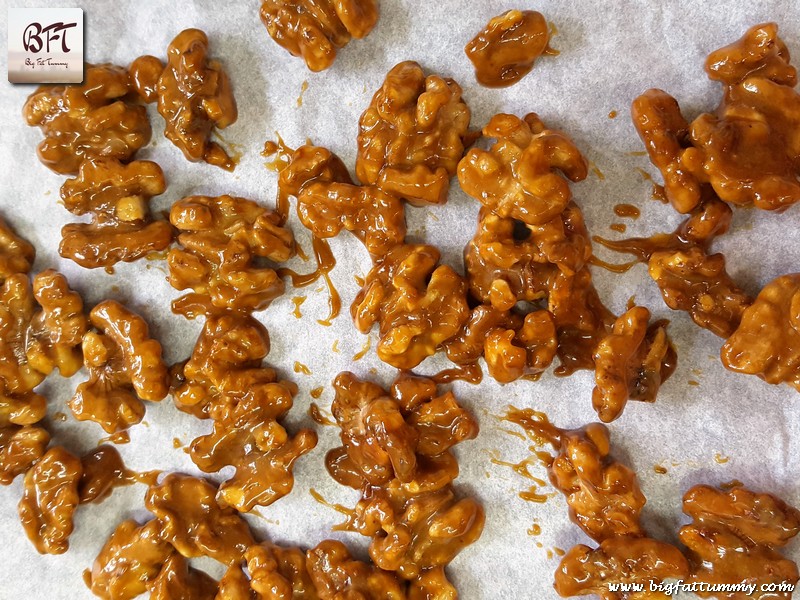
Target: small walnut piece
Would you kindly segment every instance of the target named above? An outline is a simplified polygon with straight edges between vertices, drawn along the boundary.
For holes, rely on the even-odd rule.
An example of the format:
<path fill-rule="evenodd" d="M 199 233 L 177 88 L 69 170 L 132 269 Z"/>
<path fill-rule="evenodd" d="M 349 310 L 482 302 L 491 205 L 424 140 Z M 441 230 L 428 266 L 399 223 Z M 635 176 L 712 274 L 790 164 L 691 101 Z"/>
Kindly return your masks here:
<path fill-rule="evenodd" d="M 576 182 L 586 178 L 588 171 L 587 162 L 572 141 L 561 132 L 547 129 L 536 114 L 531 113 L 523 119 L 507 114 L 495 115 L 483 129 L 483 135 L 497 140 L 489 151 L 473 147 L 458 165 L 458 178 L 463 190 L 500 217 L 511 217 L 533 226 L 547 223 L 562 213 L 572 200 L 569 181 Z"/>
<path fill-rule="evenodd" d="M 176 202 L 170 212 L 170 223 L 180 231 L 178 238 L 179 247 L 171 249 L 168 255 L 169 279 L 172 286 L 179 290 L 192 289 L 193 293 L 184 296 L 173 302 L 173 311 L 190 318 L 227 310 L 250 311 L 261 310 L 284 291 L 284 284 L 273 268 L 255 265 L 259 257 L 278 262 L 287 260 L 295 254 L 294 240 L 290 230 L 283 227 L 279 216 L 250 200 L 225 195 L 218 197 L 192 196 Z"/>
<path fill-rule="evenodd" d="M 172 546 L 161 538 L 159 521 L 152 520 L 142 526 L 131 520 L 127 520 L 119 525 L 103 547 L 95 560 L 87 581 L 92 593 L 104 600 L 132 600 L 148 590 L 148 586 L 160 573 L 163 565 L 175 551 Z"/>
<path fill-rule="evenodd" d="M 59 253 L 86 268 L 110 267 L 119 262 L 132 262 L 152 252 L 164 250 L 172 240 L 172 229 L 166 221 L 152 219 L 149 208 L 150 199 L 164 192 L 166 188 L 163 172 L 156 163 L 149 161 L 135 161 L 125 164 L 113 158 L 85 160 L 81 165 L 77 177 L 67 180 L 60 190 L 65 208 L 75 215 L 91 215 L 91 222 L 67 224 L 63 229 Z"/>
<path fill-rule="evenodd" d="M 548 49 L 549 35 L 548 23 L 540 12 L 511 10 L 503 14 L 495 17 L 466 45 L 465 52 L 475 68 L 476 77 L 479 83 L 488 87 L 506 87 L 514 84 L 531 71 L 535 62 Z"/>
<path fill-rule="evenodd" d="M 89 380 L 79 385 L 74 396 L 69 402 L 69 406 L 77 420 L 91 420 L 101 425 L 106 432 L 112 433 L 126 429 L 142 420 L 145 410 L 142 400 L 161 401 L 168 394 L 168 383 L 167 370 L 161 356 L 161 344 L 149 336 L 149 329 L 145 320 L 116 301 L 109 300 L 96 305 L 90 314 L 91 324 L 99 331 L 91 331 L 84 336 L 83 349 Z"/>
<path fill-rule="evenodd" d="M 656 540 L 642 537 L 618 536 L 603 541 L 598 548 L 592 549 L 584 545 L 574 546 L 563 558 L 555 575 L 555 590 L 563 597 L 595 594 L 605 600 L 625 600 L 631 598 L 648 598 L 661 600 L 667 596 L 647 591 L 643 594 L 630 595 L 625 592 L 610 592 L 609 583 L 633 584 L 640 583 L 648 590 L 650 581 L 659 583 L 667 579 L 685 579 L 689 570 L 686 559 L 676 547 Z"/>
<path fill-rule="evenodd" d="M 160 61 L 153 57 L 140 57 L 132 66 L 137 89 L 142 97 L 150 102 L 157 98 L 159 112 L 165 121 L 165 136 L 180 149 L 188 160 L 194 162 L 203 161 L 230 171 L 235 168 L 236 163 L 220 145 L 210 139 L 215 129 L 223 129 L 234 123 L 239 115 L 228 76 L 219 61 L 208 58 L 208 39 L 205 33 L 197 29 L 186 29 L 177 35 L 170 44 L 167 51 L 167 63 L 157 80 L 157 84 L 153 84 Z"/>
<path fill-rule="evenodd" d="M 433 355 L 441 344 L 457 334 L 469 315 L 466 299 L 466 286 L 462 278 L 447 265 L 437 265 L 440 256 L 437 248 L 421 245 L 402 245 L 394 248 L 376 263 L 365 279 L 365 284 L 350 307 L 355 326 L 363 333 L 367 333 L 376 322 L 380 329 L 380 339 L 377 349 L 378 356 L 385 362 L 400 369 L 412 369 L 427 357 Z"/>
<path fill-rule="evenodd" d="M 321 71 L 331 67 L 336 57 L 337 51 L 347 45 L 352 38 L 361 39 L 369 34 L 378 20 L 379 10 L 376 0 L 262 0 L 260 13 L 261 19 L 273 40 L 288 51 L 294 56 L 301 57 L 311 71 Z"/>
<path fill-rule="evenodd" d="M 59 554 L 66 552 L 69 547 L 69 537 L 73 530 L 73 514 L 79 502 L 78 486 L 82 471 L 81 461 L 62 447 L 58 446 L 49 450 L 26 474 L 24 480 L 24 493 L 19 505 L 19 515 L 27 535 L 40 553 Z"/>
<path fill-rule="evenodd" d="M 446 203 L 450 178 L 455 174 L 458 162 L 462 158 L 470 119 L 470 110 L 461 98 L 462 90 L 454 80 L 434 75 L 426 76 L 418 63 L 408 61 L 398 64 L 389 71 L 383 85 L 374 95 L 370 105 L 360 118 L 356 173 L 362 184 L 375 185 L 385 192 L 404 199 L 417 206 Z"/>
<path fill-rule="evenodd" d="M 145 505 L 154 514 L 160 525 L 160 536 L 174 547 L 185 558 L 207 556 L 228 565 L 240 562 L 244 557 L 244 551 L 255 543 L 248 526 L 238 513 L 230 508 L 222 508 L 216 501 L 217 488 L 203 479 L 171 473 L 160 484 L 150 487 L 145 498 Z"/>
<path fill-rule="evenodd" d="M 250 586 L 255 593 L 254 597 L 259 599 L 292 600 L 317 600 L 318 596 L 307 567 L 306 556 L 299 548 L 285 548 L 266 542 L 249 547 L 246 553 L 247 565 L 251 577 Z"/>
<path fill-rule="evenodd" d="M 80 502 L 82 504 L 93 502 L 97 503 L 101 502 L 111 494 L 115 487 L 134 484 L 133 474 L 129 472 L 117 450 L 113 446 L 104 444 L 97 447 L 85 455 L 81 457 L 81 476 L 78 489 Z"/>
<path fill-rule="evenodd" d="M 483 352 L 490 375 L 501 383 L 507 383 L 524 376 L 535 376 L 540 374 L 552 363 L 557 351 L 557 334 L 553 316 L 550 312 L 543 310 L 528 313 L 518 330 L 497 328 L 493 330 L 487 335 Z"/>
<path fill-rule="evenodd" d="M 17 235 L 13 229 L 0 217 L 0 284 L 12 275 L 20 273 L 28 273 L 32 266 L 35 256 L 35 248 L 26 240 Z"/>
<path fill-rule="evenodd" d="M 33 126 L 39 126 L 46 138 L 38 146 L 38 154 L 42 163 L 58 173 L 67 174 L 77 174 L 81 162 L 88 158 L 111 158 L 126 162 L 150 140 L 151 130 L 145 107 L 130 103 L 124 98 L 132 91 L 127 72 L 124 68 L 109 64 L 86 65 L 84 83 L 80 85 L 42 86 L 27 99 L 23 111 L 27 124 Z"/>
<path fill-rule="evenodd" d="M 595 386 L 592 399 L 594 407 L 601 421 L 608 423 L 620 415 L 629 399 L 654 402 L 662 382 L 667 379 L 674 369 L 676 354 L 666 334 L 666 324 L 660 321 L 649 326 L 650 312 L 645 307 L 634 306 L 617 319 L 610 334 L 601 340 L 595 351 Z"/>
<path fill-rule="evenodd" d="M 722 347 L 721 356 L 723 364 L 733 371 L 757 375 L 770 384 L 787 383 L 800 391 L 800 274 L 792 274 L 777 278 L 765 286 L 758 295 L 752 305 L 746 308 L 741 315 L 741 321 Z"/>
<path fill-rule="evenodd" d="M 17 476 L 27 472 L 44 454 L 50 439 L 49 433 L 42 427 L 6 425 L 0 427 L 0 485 L 9 485 Z"/>
<path fill-rule="evenodd" d="M 690 581 L 712 585 L 738 583 L 753 585 L 756 591 L 752 596 L 744 593 L 698 594 L 703 597 L 713 597 L 729 600 L 791 598 L 793 593 L 776 589 L 769 592 L 766 586 L 783 583 L 795 584 L 800 578 L 795 562 L 784 557 L 776 549 L 785 545 L 800 532 L 800 512 L 772 495 L 755 493 L 745 488 L 736 487 L 726 492 L 700 485 L 692 488 L 683 496 L 684 512 L 693 518 L 693 522 L 681 528 L 678 536 L 688 549 L 689 562 L 692 569 Z"/>

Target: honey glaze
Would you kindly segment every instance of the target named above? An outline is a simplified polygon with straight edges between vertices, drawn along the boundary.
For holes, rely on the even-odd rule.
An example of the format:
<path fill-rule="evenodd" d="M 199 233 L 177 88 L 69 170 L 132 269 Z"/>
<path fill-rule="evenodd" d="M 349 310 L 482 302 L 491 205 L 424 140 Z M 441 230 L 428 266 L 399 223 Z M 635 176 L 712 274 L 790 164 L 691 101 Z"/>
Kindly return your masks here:
<path fill-rule="evenodd" d="M 281 268 L 277 270 L 280 277 L 290 277 L 293 287 L 305 287 L 317 281 L 321 278 L 325 281 L 328 291 L 329 316 L 322 320 L 316 320 L 320 325 L 330 326 L 332 322 L 341 312 L 341 299 L 330 278 L 329 274 L 336 264 L 336 260 L 327 241 L 313 236 L 312 245 L 317 268 L 308 274 L 300 274 L 288 268 Z"/>
<path fill-rule="evenodd" d="M 478 363 L 471 364 L 447 369 L 438 372 L 429 378 L 437 384 L 449 383 L 460 380 L 475 385 L 479 384 L 482 381 L 483 373 Z"/>
<path fill-rule="evenodd" d="M 309 406 L 308 414 L 312 419 L 316 423 L 322 426 L 332 426 L 336 427 L 337 423 L 330 417 L 323 413 L 323 412 L 319 405 L 315 403 L 311 403 L 310 408 Z"/>

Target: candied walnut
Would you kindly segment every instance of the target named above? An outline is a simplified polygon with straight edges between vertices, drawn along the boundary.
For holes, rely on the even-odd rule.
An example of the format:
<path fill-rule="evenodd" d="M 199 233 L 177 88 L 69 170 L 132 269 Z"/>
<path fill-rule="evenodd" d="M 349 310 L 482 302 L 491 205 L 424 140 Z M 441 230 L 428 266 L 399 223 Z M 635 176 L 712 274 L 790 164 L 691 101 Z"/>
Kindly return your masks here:
<path fill-rule="evenodd" d="M 767 284 L 758 295 L 752 305 L 743 310 L 739 324 L 722 347 L 721 356 L 723 364 L 733 371 L 756 375 L 771 384 L 787 383 L 800 391 L 800 273 L 780 277 Z"/>
<path fill-rule="evenodd" d="M 402 244 L 405 238 L 406 228 L 403 203 L 398 199 L 375 186 L 357 186 L 347 183 L 312 183 L 305 187 L 297 197 L 297 210 L 301 221 L 317 238 L 328 238 L 336 236 L 343 228 L 350 231 L 364 244 L 371 256 L 378 258 L 384 256 L 394 247 Z"/>
<path fill-rule="evenodd" d="M 476 541 L 481 535 L 485 519 L 483 507 L 473 498 L 457 499 L 451 487 L 447 486 L 435 491 L 410 494 L 394 482 L 387 489 L 375 487 L 368 488 L 356 507 L 349 526 L 354 530 L 373 538 L 369 550 L 370 556 L 378 568 L 397 572 L 403 579 L 414 580 L 426 569 L 449 564 L 462 549 Z"/>
<path fill-rule="evenodd" d="M 497 140 L 489 151 L 473 147 L 458 164 L 458 178 L 463 190 L 499 216 L 519 220 L 529 225 L 542 225 L 559 216 L 567 207 L 571 200 L 569 181 L 577 182 L 586 178 L 588 171 L 587 162 L 572 141 L 563 133 L 547 129 L 536 114 L 530 113 L 523 119 L 507 114 L 496 114 L 483 129 L 483 135 Z"/>
<path fill-rule="evenodd" d="M 571 518 L 588 536 L 599 542 L 618 536 L 642 536 L 644 532 L 639 522 L 640 514 L 646 500 L 640 489 L 635 473 L 623 464 L 613 460 L 609 457 L 610 443 L 608 428 L 598 423 L 593 423 L 582 429 L 572 431 L 558 430 L 556 447 L 557 453 L 548 469 L 551 483 L 566 496 Z"/>
<path fill-rule="evenodd" d="M 497 328 L 489 332 L 485 340 L 484 355 L 490 375 L 501 383 L 507 383 L 524 376 L 535 376 L 543 372 L 551 363 L 556 356 L 557 348 L 556 328 L 553 316 L 550 312 L 542 310 L 529 313 L 525 316 L 524 321 L 518 330 Z"/>
<path fill-rule="evenodd" d="M 73 514 L 79 502 L 78 487 L 82 472 L 81 461 L 62 447 L 58 446 L 47 451 L 25 475 L 23 496 L 19 504 L 19 515 L 27 535 L 40 553 L 59 554 L 66 552 L 69 547 L 69 537 L 73 530 Z"/>
<path fill-rule="evenodd" d="M 247 524 L 237 512 L 230 508 L 222 508 L 216 501 L 217 490 L 215 486 L 203 479 L 172 473 L 159 484 L 150 487 L 145 498 L 145 505 L 154 514 L 160 525 L 160 536 L 167 541 L 185 558 L 207 556 L 228 565 L 241 561 L 247 548 L 255 544 Z"/>
<path fill-rule="evenodd" d="M 310 70 L 317 72 L 327 69 L 333 64 L 338 50 L 347 45 L 353 38 L 362 39 L 369 34 L 377 22 L 380 13 L 376 0 L 262 0 L 260 13 L 261 19 L 269 34 L 275 42 L 294 56 L 302 58 Z"/>
<path fill-rule="evenodd" d="M 88 158 L 110 158 L 127 161 L 150 140 L 151 130 L 145 107 L 129 103 L 125 98 L 131 91 L 128 74 L 124 68 L 109 64 L 86 65 L 83 85 L 42 86 L 27 99 L 23 111 L 28 126 L 40 126 L 45 138 L 38 146 L 38 154 L 42 163 L 58 173 L 67 174 L 77 173 L 81 162 Z"/>
<path fill-rule="evenodd" d="M 489 334 L 497 329 L 516 330 L 522 325 L 522 317 L 512 312 L 498 310 L 492 306 L 480 305 L 471 311 L 470 316 L 457 335 L 446 341 L 443 345 L 449 359 L 459 365 L 467 365 L 476 362 L 484 353 L 486 340 Z"/>
<path fill-rule="evenodd" d="M 162 170 L 156 163 L 149 161 L 134 161 L 124 165 L 116 159 L 86 159 L 81 165 L 78 176 L 65 182 L 61 189 L 61 195 L 66 209 L 76 215 L 91 215 L 92 222 L 67 224 L 62 230 L 62 239 L 59 249 L 59 254 L 86 268 L 110 267 L 119 262 L 132 262 L 152 252 L 164 250 L 172 241 L 172 231 L 168 222 L 152 220 L 148 206 L 151 198 L 164 192 L 166 186 Z"/>
<path fill-rule="evenodd" d="M 219 496 L 220 502 L 243 512 L 251 511 L 256 505 L 267 506 L 289 493 L 294 485 L 293 466 L 296 460 L 316 446 L 317 436 L 313 430 L 301 429 L 293 438 L 278 421 L 291 409 L 293 391 L 288 384 L 274 382 L 274 373 L 270 370 L 254 369 L 237 374 L 225 383 L 225 392 L 233 401 L 213 414 L 214 426 L 210 434 L 195 439 L 191 447 L 191 458 L 203 472 L 215 472 L 229 465 L 235 467 L 235 474 L 220 487 Z"/>
<path fill-rule="evenodd" d="M 402 374 L 392 387 L 391 396 L 374 384 L 360 381 L 350 373 L 342 373 L 335 380 L 336 397 L 331 409 L 342 429 L 341 436 L 344 447 L 329 451 L 326 462 L 329 473 L 339 482 L 361 490 L 362 496 L 347 524 L 349 529 L 371 537 L 370 555 L 378 568 L 397 572 L 404 579 L 415 580 L 425 569 L 447 565 L 463 548 L 481 536 L 485 513 L 479 503 L 471 498 L 457 499 L 451 485 L 458 473 L 458 466 L 449 450 L 456 444 L 477 435 L 478 426 L 473 416 L 461 407 L 451 393 L 437 397 L 435 384 L 427 379 Z"/>
<path fill-rule="evenodd" d="M 217 582 L 204 572 L 190 567 L 186 559 L 176 553 L 167 559 L 158 575 L 150 584 L 150 600 L 214 600 L 217 590 Z"/>
<path fill-rule="evenodd" d="M 480 84 L 489 87 L 507 87 L 517 82 L 530 72 L 535 62 L 548 49 L 549 35 L 548 24 L 541 12 L 510 10 L 491 19 L 485 27 L 466 45 L 465 52 L 475 68 L 476 78 Z"/>
<path fill-rule="evenodd" d="M 295 254 L 294 238 L 289 230 L 282 227 L 281 217 L 248 199 L 224 195 L 219 197 L 191 196 L 176 202 L 170 212 L 170 222 L 181 232 L 177 239 L 180 247 L 171 249 L 168 255 L 169 281 L 178 290 L 193 289 L 194 291 L 174 301 L 173 311 L 188 317 L 228 310 L 254 311 L 263 309 L 284 291 L 284 284 L 274 269 L 258 265 L 258 259 L 263 258 L 278 262 L 287 260 Z"/>
<path fill-rule="evenodd" d="M 250 586 L 250 581 L 244 571 L 240 564 L 235 564 L 228 567 L 223 576 L 219 581 L 218 590 L 215 600 L 260 600 Z"/>
<path fill-rule="evenodd" d="M 35 248 L 26 240 L 18 236 L 12 228 L 0 217 L 0 284 L 12 275 L 20 273 L 28 273 L 31 269 L 35 256 Z"/>
<path fill-rule="evenodd" d="M 89 371 L 89 380 L 79 385 L 69 405 L 76 419 L 93 421 L 101 425 L 106 432 L 111 433 L 123 430 L 141 421 L 146 410 L 142 401 L 161 401 L 168 394 L 168 383 L 167 370 L 161 356 L 161 344 L 149 336 L 149 329 L 144 319 L 116 301 L 108 300 L 95 306 L 90 313 L 91 324 L 99 331 L 91 331 L 83 337 L 83 350 L 86 366 Z"/>
<path fill-rule="evenodd" d="M 341 598 L 353 598 L 375 600 L 405 600 L 406 596 L 404 586 L 395 575 L 367 563 L 353 559 L 343 543 L 332 540 L 326 540 L 307 552 L 307 568 L 320 600 L 337 600 Z"/>
<path fill-rule="evenodd" d="M 150 57 L 140 57 L 134 64 L 136 86 L 143 98 L 150 101 L 157 97 L 159 112 L 165 121 L 165 136 L 180 149 L 188 160 L 194 162 L 203 161 L 230 171 L 235 168 L 235 162 L 219 144 L 210 140 L 213 130 L 226 128 L 237 120 L 238 112 L 228 76 L 219 61 L 208 59 L 208 39 L 205 33 L 197 29 L 186 29 L 177 35 L 170 44 L 167 51 L 167 64 L 158 76 L 157 83 L 153 84 L 160 60 Z"/>
<path fill-rule="evenodd" d="M 658 285 L 665 302 L 671 309 L 686 311 L 698 325 L 722 337 L 727 337 L 735 331 L 745 311 L 752 301 L 736 284 L 730 277 L 725 268 L 725 257 L 721 254 L 708 255 L 701 247 L 692 246 L 685 250 L 669 250 L 656 252 L 650 257 L 648 270 L 651 277 Z"/>
<path fill-rule="evenodd" d="M 685 579 L 689 570 L 686 558 L 673 546 L 650 538 L 619 536 L 604 540 L 596 550 L 583 545 L 576 545 L 564 556 L 556 572 L 554 585 L 557 593 L 563 597 L 595 594 L 604 600 L 623 600 L 637 598 L 659 600 L 668 598 L 664 593 L 649 591 L 650 581 L 659 583 L 667 579 Z M 630 584 L 641 583 L 647 592 L 633 594 L 609 590 L 609 583 Z"/>
<path fill-rule="evenodd" d="M 32 390 L 44 379 L 45 374 L 35 369 L 27 359 L 27 344 L 30 325 L 35 313 L 34 299 L 28 276 L 20 273 L 8 277 L 0 288 L 0 358 L 0 383 L 4 389 L 4 396 L 10 396 L 10 402 L 24 402 L 30 405 L 44 404 Z"/>
<path fill-rule="evenodd" d="M 132 485 L 135 481 L 133 474 L 126 467 L 119 453 L 112 445 L 101 445 L 85 455 L 81 459 L 81 476 L 78 488 L 79 499 L 81 504 L 94 502 L 99 503 L 108 497 L 117 486 Z"/>
<path fill-rule="evenodd" d="M 791 598 L 791 592 L 778 590 L 769 591 L 763 586 L 771 584 L 796 583 L 800 577 L 795 562 L 785 558 L 774 548 L 783 546 L 800 531 L 800 512 L 770 494 L 758 494 L 743 488 L 737 488 L 724 492 L 705 486 L 695 486 L 684 495 L 684 510 L 694 521 L 680 529 L 679 536 L 688 549 L 689 562 L 692 568 L 690 581 L 711 584 L 749 583 L 756 589 L 756 594 L 730 593 L 713 594 L 698 592 L 699 596 L 733 600 L 777 598 Z"/>
<path fill-rule="evenodd" d="M 458 600 L 458 595 L 457 590 L 447 578 L 443 567 L 436 567 L 427 570 L 420 574 L 418 578 L 409 583 L 408 596 L 408 600 Z"/>
<path fill-rule="evenodd" d="M 682 151 L 690 145 L 689 134 L 689 124 L 683 116 L 677 101 L 664 91 L 652 88 L 634 100 L 631 111 L 634 124 L 640 137 L 644 143 L 651 161 L 661 172 L 664 183 L 664 192 L 673 207 L 680 213 L 688 213 L 697 207 L 701 200 L 701 187 L 695 176 L 681 163 Z"/>
<path fill-rule="evenodd" d="M 146 592 L 150 583 L 158 577 L 163 565 L 175 552 L 172 546 L 161 538 L 159 521 L 152 520 L 141 527 L 132 520 L 126 520 L 117 527 L 98 555 L 87 578 L 87 583 L 93 594 L 105 600 L 131 600 Z"/>
<path fill-rule="evenodd" d="M 269 353 L 270 347 L 268 332 L 262 324 L 247 314 L 229 313 L 208 317 L 190 358 L 183 366 L 178 376 L 173 395 L 177 408 L 200 418 L 210 418 L 214 412 L 234 403 L 229 392 L 238 388 L 237 379 L 248 376 L 249 371 L 257 371 L 262 384 L 277 382 L 277 377 L 272 369 L 261 367 L 262 361 Z"/>
<path fill-rule="evenodd" d="M 66 278 L 56 271 L 46 270 L 36 275 L 33 280 L 33 295 L 42 309 L 31 318 L 26 352 L 28 363 L 41 373 L 48 374 L 57 368 L 62 376 L 69 377 L 75 374 L 83 365 L 83 357 L 80 346 L 89 324 L 83 310 L 83 302 L 79 294 L 70 288 Z"/>
<path fill-rule="evenodd" d="M 348 456 L 365 480 L 374 485 L 385 484 L 394 477 L 406 482 L 412 480 L 416 470 L 416 450 L 419 434 L 405 419 L 396 400 L 388 396 L 380 386 L 356 378 L 352 373 L 344 372 L 337 376 L 333 384 L 336 395 L 331 407 L 332 414 L 341 428 L 341 438 Z"/>
<path fill-rule="evenodd" d="M 434 75 L 426 76 L 418 63 L 407 61 L 398 64 L 389 71 L 383 85 L 374 95 L 369 107 L 360 117 L 356 174 L 363 184 L 375 185 L 385 192 L 400 197 L 417 206 L 446 203 L 450 178 L 455 174 L 458 162 L 463 156 L 470 119 L 470 110 L 461 98 L 462 90 L 454 80 Z"/>
<path fill-rule="evenodd" d="M 252 546 L 246 552 L 247 565 L 251 576 L 250 586 L 255 593 L 255 597 L 260 599 L 289 600 L 317 600 L 317 595 L 314 584 L 306 566 L 306 556 L 299 548 L 283 548 L 266 542 Z"/>
<path fill-rule="evenodd" d="M 433 354 L 441 344 L 456 334 L 468 317 L 469 310 L 466 301 L 466 286 L 462 278 L 448 265 L 437 265 L 440 255 L 436 247 L 421 245 L 402 245 L 394 248 L 374 266 L 365 279 L 365 284 L 350 307 L 355 326 L 363 333 L 367 333 L 375 323 L 379 323 L 380 339 L 377 348 L 379 358 L 390 365 L 402 369 L 411 369 Z"/>
<path fill-rule="evenodd" d="M 592 398 L 593 405 L 601 421 L 610 423 L 620 415 L 629 399 L 647 402 L 654 402 L 662 382 L 666 380 L 674 370 L 676 362 L 676 353 L 667 336 L 666 323 L 662 321 L 649 325 L 650 313 L 645 307 L 634 306 L 616 320 L 611 332 L 601 340 L 595 351 L 595 385 Z"/>
<path fill-rule="evenodd" d="M 0 426 L 0 485 L 9 485 L 17 476 L 27 472 L 44 454 L 50 439 L 49 433 L 41 427 L 23 426 Z"/>

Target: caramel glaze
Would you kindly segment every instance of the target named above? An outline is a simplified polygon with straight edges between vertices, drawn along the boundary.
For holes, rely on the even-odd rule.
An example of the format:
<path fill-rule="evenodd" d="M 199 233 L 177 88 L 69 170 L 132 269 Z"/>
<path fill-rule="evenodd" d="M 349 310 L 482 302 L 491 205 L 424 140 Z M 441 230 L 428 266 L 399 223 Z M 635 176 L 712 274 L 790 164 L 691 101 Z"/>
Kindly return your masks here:
<path fill-rule="evenodd" d="M 479 384 L 483 378 L 483 372 L 478 362 L 473 364 L 456 367 L 443 370 L 431 376 L 431 380 L 438 384 L 445 384 L 460 380 L 475 385 Z"/>
<path fill-rule="evenodd" d="M 641 211 L 635 205 L 621 203 L 614 206 L 614 214 L 620 217 L 627 218 L 638 219 L 641 214 Z"/>
<path fill-rule="evenodd" d="M 536 60 L 543 54 L 550 54 L 548 45 L 550 34 L 547 22 L 542 14 L 535 11 L 511 10 L 503 14 L 495 17 L 466 45 L 465 52 L 475 68 L 475 76 L 479 83 L 487 87 L 507 87 L 517 82 L 531 71 Z"/>
<path fill-rule="evenodd" d="M 322 412 L 322 410 L 317 404 L 312 402 L 309 408 L 308 414 L 314 422 L 320 425 L 325 426 L 337 426 L 336 422 L 332 420 Z"/>
<path fill-rule="evenodd" d="M 141 473 L 128 469 L 124 464 L 121 457 L 114 447 L 106 445 L 101 445 L 81 458 L 82 472 L 78 488 L 80 503 L 101 502 L 109 496 L 116 487 L 127 486 L 137 483 L 142 483 L 146 485 L 154 485 L 161 471 L 150 471 Z"/>
<path fill-rule="evenodd" d="M 330 277 L 330 272 L 336 265 L 336 260 L 327 241 L 317 237 L 312 237 L 312 245 L 317 268 L 312 272 L 305 274 L 300 274 L 288 268 L 281 268 L 276 271 L 280 277 L 290 277 L 293 287 L 305 287 L 323 278 L 328 291 L 329 314 L 326 319 L 316 320 L 320 325 L 330 326 L 332 322 L 341 312 L 341 298 Z"/>

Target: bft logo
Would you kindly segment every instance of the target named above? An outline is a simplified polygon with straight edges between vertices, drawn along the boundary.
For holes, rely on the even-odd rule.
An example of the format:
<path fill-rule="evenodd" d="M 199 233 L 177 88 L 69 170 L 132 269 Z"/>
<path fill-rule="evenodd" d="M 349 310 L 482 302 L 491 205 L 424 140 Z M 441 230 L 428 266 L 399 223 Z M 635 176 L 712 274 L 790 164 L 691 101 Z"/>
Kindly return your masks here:
<path fill-rule="evenodd" d="M 9 21 L 8 42 L 9 48 L 8 69 L 8 80 L 13 83 L 79 83 L 83 81 L 83 13 L 82 9 L 66 8 L 41 8 L 31 9 L 9 8 Z"/>
<path fill-rule="evenodd" d="M 50 54 L 51 48 L 51 43 L 60 40 L 62 53 L 68 53 L 71 51 L 67 44 L 67 30 L 77 27 L 77 23 L 67 23 L 57 22 L 44 27 L 39 22 L 35 22 L 28 25 L 23 34 L 23 46 L 26 51 L 33 53 L 39 53 L 46 47 L 46 52 Z"/>

